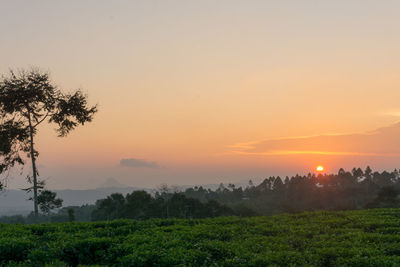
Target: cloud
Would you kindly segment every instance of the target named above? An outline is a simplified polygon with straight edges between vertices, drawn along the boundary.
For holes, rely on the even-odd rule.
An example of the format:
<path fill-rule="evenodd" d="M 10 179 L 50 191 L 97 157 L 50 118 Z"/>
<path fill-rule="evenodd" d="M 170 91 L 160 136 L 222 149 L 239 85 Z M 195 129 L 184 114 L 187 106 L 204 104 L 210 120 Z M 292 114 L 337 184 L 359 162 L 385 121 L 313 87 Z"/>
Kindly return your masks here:
<path fill-rule="evenodd" d="M 143 159 L 127 158 L 125 159 L 121 159 L 120 162 L 120 166 L 122 166 L 132 168 L 145 168 L 156 169 L 160 169 L 162 168 L 158 163 L 154 162 L 150 162 Z"/>
<path fill-rule="evenodd" d="M 266 140 L 242 143 L 238 143 L 231 146 L 231 153 L 237 154 L 256 155 L 286 155 L 307 154 L 330 155 L 365 156 L 400 156 L 400 122 L 396 124 L 365 133 L 343 134 L 330 134 L 314 136 L 296 137 Z"/>
<path fill-rule="evenodd" d="M 399 110 L 395 110 L 391 109 L 393 110 L 389 110 L 379 113 L 379 114 L 383 116 L 398 117 L 400 117 L 400 112 Z"/>

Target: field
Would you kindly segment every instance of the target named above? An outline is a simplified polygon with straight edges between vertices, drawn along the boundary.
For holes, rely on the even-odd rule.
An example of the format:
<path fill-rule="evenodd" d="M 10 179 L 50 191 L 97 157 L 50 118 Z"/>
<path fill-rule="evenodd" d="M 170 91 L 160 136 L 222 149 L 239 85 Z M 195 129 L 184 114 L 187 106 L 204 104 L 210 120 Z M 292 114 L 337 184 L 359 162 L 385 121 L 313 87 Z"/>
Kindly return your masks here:
<path fill-rule="evenodd" d="M 328 212 L 314 212 L 297 214 L 247 218 L 225 217 L 196 220 L 170 219 L 139 221 L 120 220 L 107 222 L 83 223 L 57 223 L 34 225 L 0 225 L 0 266 L 80 266 L 95 265 L 134 266 L 253 266 L 400 266 L 400 209 L 376 209 L 372 210 Z"/>

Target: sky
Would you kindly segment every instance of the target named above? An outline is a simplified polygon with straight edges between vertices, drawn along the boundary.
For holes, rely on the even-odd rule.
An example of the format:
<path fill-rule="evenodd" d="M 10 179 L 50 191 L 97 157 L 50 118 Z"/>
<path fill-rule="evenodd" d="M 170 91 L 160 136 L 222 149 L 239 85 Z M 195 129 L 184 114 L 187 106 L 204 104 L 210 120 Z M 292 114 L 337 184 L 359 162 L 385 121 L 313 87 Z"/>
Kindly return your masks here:
<path fill-rule="evenodd" d="M 400 31 L 400 1 L 339 0 L 335 1 L 243 1 L 231 0 L 173 1 L 74 0 L 66 1 L 0 0 L 0 74 L 6 74 L 11 69 L 38 67 L 51 73 L 52 80 L 65 92 L 80 88 L 88 95 L 90 104 L 98 104 L 99 110 L 93 122 L 77 129 L 65 138 L 58 138 L 53 125 L 41 126 L 36 139 L 40 177 L 53 189 L 70 188 L 74 189 L 95 188 L 111 177 L 126 185 L 142 187 L 156 187 L 161 184 L 184 185 L 258 181 L 271 175 L 284 176 L 314 172 L 316 165 L 323 164 L 328 172 L 336 172 L 341 166 L 347 169 L 370 166 L 376 170 L 400 168 Z M 26 186 L 23 174 L 15 170 L 9 182 L 10 189 Z"/>

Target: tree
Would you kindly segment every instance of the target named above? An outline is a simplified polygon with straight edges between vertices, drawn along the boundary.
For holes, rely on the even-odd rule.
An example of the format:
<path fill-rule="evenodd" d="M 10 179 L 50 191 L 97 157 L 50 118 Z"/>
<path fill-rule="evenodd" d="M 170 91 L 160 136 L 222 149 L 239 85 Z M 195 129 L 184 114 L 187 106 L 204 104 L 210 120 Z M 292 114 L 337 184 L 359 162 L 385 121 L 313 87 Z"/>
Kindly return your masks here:
<path fill-rule="evenodd" d="M 126 215 L 125 213 L 126 218 L 138 219 L 147 217 L 148 209 L 148 208 L 151 203 L 152 199 L 151 195 L 144 191 L 135 191 L 130 194 L 127 194 L 125 200 L 126 198 Z"/>
<path fill-rule="evenodd" d="M 282 179 L 278 176 L 275 180 L 273 185 L 273 189 L 275 192 L 279 192 L 279 193 L 283 192 L 284 188 L 285 190 L 284 182 L 283 184 Z"/>
<path fill-rule="evenodd" d="M 367 166 L 364 173 L 365 173 L 365 175 L 367 179 L 371 179 L 372 168 L 371 170 L 370 166 Z"/>
<path fill-rule="evenodd" d="M 125 203 L 126 201 L 124 196 L 120 193 L 114 193 L 104 199 L 98 200 L 96 202 L 96 209 L 93 211 L 91 216 L 93 221 L 106 220 L 113 220 L 118 218 L 122 218 L 125 207 Z"/>
<path fill-rule="evenodd" d="M 384 186 L 379 190 L 376 198 L 365 206 L 368 208 L 391 208 L 398 207 L 400 203 L 400 201 L 398 197 L 399 193 L 400 193 L 399 190 L 392 186 Z"/>
<path fill-rule="evenodd" d="M 56 193 L 48 190 L 44 190 L 38 195 L 37 199 L 39 207 L 42 212 L 46 214 L 49 214 L 51 210 L 55 209 L 56 208 L 60 208 L 62 205 L 63 200 L 59 198 L 55 198 L 57 197 Z"/>
<path fill-rule="evenodd" d="M 87 122 L 92 121 L 93 116 L 97 111 L 97 106 L 89 107 L 87 103 L 87 96 L 83 94 L 81 90 L 77 90 L 72 93 L 62 93 L 50 79 L 49 74 L 36 69 L 27 70 L 23 70 L 16 72 L 10 70 L 9 76 L 3 76 L 0 82 L 0 126 L 1 138 L 0 155 L 2 159 L 0 166 L 0 173 L 4 173 L 16 164 L 24 164 L 26 158 L 22 155 L 26 154 L 31 159 L 32 167 L 32 176 L 28 176 L 28 180 L 32 185 L 34 208 L 35 217 L 38 217 L 38 192 L 40 189 L 40 181 L 38 181 L 38 174 L 36 163 L 38 152 L 35 148 L 34 138 L 38 131 L 38 126 L 45 121 L 56 124 L 57 128 L 58 136 L 63 137 L 80 124 L 83 125 Z"/>
<path fill-rule="evenodd" d="M 75 210 L 73 208 L 69 208 L 68 211 L 68 218 L 69 222 L 74 222 L 75 220 Z"/>

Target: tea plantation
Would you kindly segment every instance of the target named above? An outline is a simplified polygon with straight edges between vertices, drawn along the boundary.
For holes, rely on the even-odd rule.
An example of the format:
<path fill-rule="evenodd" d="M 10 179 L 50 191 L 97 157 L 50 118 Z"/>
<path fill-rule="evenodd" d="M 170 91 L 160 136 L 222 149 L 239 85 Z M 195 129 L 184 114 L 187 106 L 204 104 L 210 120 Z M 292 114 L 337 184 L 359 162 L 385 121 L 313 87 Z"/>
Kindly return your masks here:
<path fill-rule="evenodd" d="M 375 209 L 371 210 L 331 212 L 314 212 L 297 214 L 247 218 L 229 217 L 196 220 L 174 219 L 155 219 L 144 221 L 121 220 L 106 222 L 82 223 L 54 223 L 34 225 L 12 225 L 0 224 L 0 266 L 186 266 L 400 266 L 400 209 Z"/>

